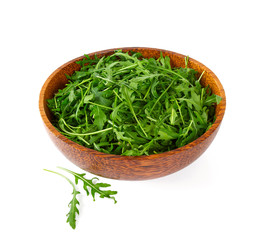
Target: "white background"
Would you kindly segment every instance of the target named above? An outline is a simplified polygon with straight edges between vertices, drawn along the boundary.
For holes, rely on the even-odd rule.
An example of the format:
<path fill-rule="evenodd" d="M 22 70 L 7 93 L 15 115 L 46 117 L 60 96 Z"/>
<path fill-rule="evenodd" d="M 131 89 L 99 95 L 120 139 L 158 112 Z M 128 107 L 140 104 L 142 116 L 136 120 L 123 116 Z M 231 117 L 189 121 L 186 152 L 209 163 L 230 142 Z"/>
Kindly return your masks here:
<path fill-rule="evenodd" d="M 258 240 L 259 203 L 258 190 L 259 177 L 258 136 L 258 103 L 259 73 L 258 62 L 259 46 L 258 28 L 259 22 L 258 7 L 255 0 L 193 1 L 134 1 L 65 1 L 17 1 L 1 1 L 0 8 L 0 64 L 1 68 L 0 81 L 0 131 L 1 135 L 0 168 L 1 188 L 0 209 L 0 239 L 109 239 L 117 240 L 126 239 L 159 239 L 196 240 L 241 239 Z M 165 49 L 188 55 L 209 67 L 218 77 L 225 88 L 227 99 L 227 110 L 220 131 L 209 149 L 194 163 L 181 171 L 163 178 L 145 181 L 123 181 L 100 178 L 100 180 L 112 184 L 112 190 L 118 190 L 117 203 L 98 197 L 95 202 L 84 194 L 80 198 L 80 214 L 77 220 L 77 227 L 74 231 L 66 222 L 66 215 L 71 197 L 72 188 L 64 179 L 41 169 L 45 168 L 57 171 L 56 166 L 62 166 L 77 172 L 83 172 L 64 157 L 50 140 L 44 128 L 38 109 L 38 99 L 41 88 L 47 78 L 53 71 L 64 63 L 78 56 L 100 50 L 128 46 L 141 46 Z M 86 174 L 90 178 L 94 175 Z"/>

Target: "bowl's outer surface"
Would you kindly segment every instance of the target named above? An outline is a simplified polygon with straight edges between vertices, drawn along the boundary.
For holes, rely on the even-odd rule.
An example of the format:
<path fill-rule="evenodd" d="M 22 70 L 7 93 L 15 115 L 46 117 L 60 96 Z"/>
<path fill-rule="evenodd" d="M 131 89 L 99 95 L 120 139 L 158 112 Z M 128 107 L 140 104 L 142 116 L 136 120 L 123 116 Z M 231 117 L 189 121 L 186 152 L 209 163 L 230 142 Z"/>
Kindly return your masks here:
<path fill-rule="evenodd" d="M 75 62 L 84 58 L 84 55 L 63 65 L 51 74 L 43 86 L 40 94 L 39 105 L 40 112 L 47 131 L 52 140 L 58 148 L 68 159 L 81 168 L 94 174 L 108 178 L 130 180 L 139 180 L 150 179 L 164 176 L 175 172 L 187 166 L 199 157 L 209 146 L 215 137 L 218 131 L 225 112 L 226 104 L 226 99 L 224 90 L 220 82 L 214 73 L 204 65 L 189 57 L 188 67 L 195 69 L 200 74 L 205 71 L 202 78 L 201 83 L 204 87 L 209 84 L 213 93 L 222 97 L 222 100 L 216 108 L 216 120 L 209 130 L 196 140 L 183 147 L 164 153 L 146 156 L 124 156 L 102 153 L 82 146 L 68 139 L 56 130 L 51 123 L 51 114 L 47 106 L 46 100 L 52 98 L 57 91 L 65 86 L 68 81 L 65 74 L 71 75 L 75 71 L 80 69 L 80 66 Z M 128 48 L 117 48 L 124 50 L 122 52 L 131 51 L 141 52 L 145 58 L 153 57 L 158 59 L 161 51 L 164 56 L 169 56 L 173 67 L 185 67 L 184 55 L 165 50 L 151 48 L 135 47 Z M 99 57 L 113 54 L 115 49 L 101 51 L 88 54 L 92 58 L 95 54 Z"/>

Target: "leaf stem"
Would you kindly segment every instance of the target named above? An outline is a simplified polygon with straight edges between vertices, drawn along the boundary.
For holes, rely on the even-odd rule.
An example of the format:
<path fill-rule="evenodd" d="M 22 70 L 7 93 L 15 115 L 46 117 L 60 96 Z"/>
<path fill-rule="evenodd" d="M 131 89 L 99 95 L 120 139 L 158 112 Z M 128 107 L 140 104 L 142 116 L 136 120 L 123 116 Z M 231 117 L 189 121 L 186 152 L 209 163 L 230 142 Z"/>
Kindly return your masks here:
<path fill-rule="evenodd" d="M 187 68 L 188 64 L 189 56 L 186 56 L 185 59 L 185 68 Z"/>
<path fill-rule="evenodd" d="M 113 110 L 113 108 L 102 105 L 92 102 L 89 101 L 87 102 L 93 105 L 99 106 L 99 107 L 111 110 Z"/>
<path fill-rule="evenodd" d="M 181 109 L 176 98 L 174 96 L 174 99 L 177 105 L 180 115 L 182 121 L 185 126 L 185 120 L 184 122 L 183 116 L 181 110 Z"/>
<path fill-rule="evenodd" d="M 123 91 L 127 102 L 131 112 L 132 112 L 132 113 L 134 117 L 141 129 L 145 136 L 148 137 L 148 136 L 142 127 L 136 115 L 132 105 L 131 102 L 130 98 L 128 94 L 127 90 L 124 89 L 126 89 L 124 86 L 123 90 L 125 90 Z"/>
<path fill-rule="evenodd" d="M 93 132 L 85 133 L 83 133 L 79 134 L 81 133 L 76 133 L 70 132 L 64 129 L 65 128 L 60 125 L 61 129 L 68 134 L 76 136 L 84 136 L 93 135 L 104 132 L 109 131 L 113 129 L 112 127 L 108 128 Z M 62 123 L 66 123 L 65 122 L 63 118 L 59 119 L 64 122 Z"/>
<path fill-rule="evenodd" d="M 199 83 L 202 77 L 205 72 L 205 69 L 201 74 L 198 80 L 197 80 Z"/>
<path fill-rule="evenodd" d="M 47 171 L 53 173 L 54 173 L 66 179 L 72 186 L 75 191 L 76 188 L 73 182 L 68 178 L 62 174 L 51 170 L 45 169 L 42 170 Z"/>
<path fill-rule="evenodd" d="M 79 211 L 76 205 L 79 204 L 78 200 L 76 199 L 76 195 L 79 194 L 80 194 L 80 192 L 76 190 L 76 186 L 75 185 L 72 181 L 62 174 L 57 172 L 45 169 L 42 170 L 47 171 L 58 175 L 64 178 L 65 179 L 72 185 L 73 189 L 72 195 L 73 195 L 72 201 L 69 203 L 70 209 L 69 213 L 66 215 L 68 216 L 67 221 L 74 230 L 76 227 L 76 213 L 79 214 Z"/>
<path fill-rule="evenodd" d="M 114 89 L 113 91 L 117 97 L 118 97 L 121 102 L 123 102 L 123 101 L 116 91 Z"/>
<path fill-rule="evenodd" d="M 63 170 L 73 175 L 77 178 L 79 179 L 85 184 L 91 188 L 95 190 L 94 191 L 98 193 L 99 194 L 101 195 L 99 196 L 103 196 L 103 194 L 102 190 L 101 190 L 97 187 L 96 186 L 96 185 L 91 182 L 93 181 L 89 181 L 82 176 L 84 175 L 76 173 L 68 169 L 62 167 L 58 167 L 58 168 Z M 115 203 L 117 202 L 114 197 L 111 197 L 107 195 L 106 197 L 105 195 L 105 197 L 113 199 Z M 96 176 L 95 179 L 99 180 Z"/>
<path fill-rule="evenodd" d="M 185 131 L 184 138 L 188 133 L 189 131 L 192 124 L 193 124 L 193 120 L 192 119 L 188 127 L 187 128 L 186 133 Z"/>
<path fill-rule="evenodd" d="M 159 102 L 163 95 L 167 92 L 174 82 L 173 79 L 172 81 L 165 91 L 161 94 L 154 104 L 151 110 L 150 111 L 150 115 L 154 109 L 154 108 L 158 102 Z"/>

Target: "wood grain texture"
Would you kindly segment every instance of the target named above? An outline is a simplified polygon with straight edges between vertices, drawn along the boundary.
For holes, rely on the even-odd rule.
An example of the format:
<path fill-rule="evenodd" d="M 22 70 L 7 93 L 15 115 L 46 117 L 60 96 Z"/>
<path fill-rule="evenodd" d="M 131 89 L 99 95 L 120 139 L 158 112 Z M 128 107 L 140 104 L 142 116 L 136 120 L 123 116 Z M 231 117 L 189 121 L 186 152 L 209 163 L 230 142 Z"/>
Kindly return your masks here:
<path fill-rule="evenodd" d="M 197 159 L 209 146 L 215 137 L 218 131 L 224 115 L 226 106 L 226 99 L 224 90 L 219 80 L 213 72 L 208 68 L 194 59 L 189 58 L 188 67 L 195 69 L 201 74 L 205 70 L 201 83 L 204 86 L 210 85 L 213 93 L 222 97 L 222 102 L 216 107 L 216 120 L 210 129 L 199 138 L 185 146 L 168 152 L 146 156 L 123 156 L 103 153 L 82 146 L 70 140 L 57 131 L 51 123 L 51 114 L 47 106 L 46 100 L 52 98 L 57 91 L 65 86 L 68 81 L 65 76 L 65 73 L 70 75 L 81 67 L 74 62 L 85 58 L 81 56 L 64 64 L 52 73 L 46 81 L 41 89 L 39 101 L 39 107 L 40 113 L 47 131 L 50 137 L 59 150 L 72 162 L 82 169 L 97 175 L 109 178 L 128 180 L 140 180 L 156 178 L 171 174 L 187 166 Z M 118 48 L 124 52 L 132 50 L 137 52 L 141 52 L 146 59 L 152 57 L 159 58 L 161 51 L 164 56 L 169 56 L 173 67 L 185 67 L 185 56 L 171 51 L 151 48 L 135 47 L 130 47 L 126 48 Z M 88 54 L 92 58 L 95 54 L 99 57 L 106 56 L 113 54 L 115 49 L 101 51 Z"/>

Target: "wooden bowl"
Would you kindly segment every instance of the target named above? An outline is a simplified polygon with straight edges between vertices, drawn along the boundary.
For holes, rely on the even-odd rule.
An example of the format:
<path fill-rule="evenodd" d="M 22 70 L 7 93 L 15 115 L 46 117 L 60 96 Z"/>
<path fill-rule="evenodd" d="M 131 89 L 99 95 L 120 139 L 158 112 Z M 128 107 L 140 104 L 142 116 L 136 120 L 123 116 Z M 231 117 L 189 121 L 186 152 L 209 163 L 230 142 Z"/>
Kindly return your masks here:
<path fill-rule="evenodd" d="M 51 139 L 62 153 L 71 161 L 79 167 L 94 174 L 108 178 L 130 180 L 141 180 L 161 177 L 175 172 L 187 166 L 199 157 L 209 146 L 215 137 L 218 131 L 224 115 L 226 104 L 226 99 L 224 90 L 219 80 L 213 72 L 205 66 L 192 58 L 189 58 L 188 67 L 195 69 L 200 74 L 205 70 L 201 83 L 203 86 L 210 85 L 213 93 L 222 97 L 222 100 L 216 108 L 216 120 L 209 130 L 200 137 L 187 145 L 171 151 L 147 156 L 123 156 L 103 153 L 80 145 L 70 140 L 57 131 L 51 123 L 51 114 L 46 104 L 46 100 L 52 98 L 58 90 L 64 88 L 68 81 L 64 74 L 70 75 L 75 71 L 80 69 L 80 66 L 74 62 L 85 58 L 82 56 L 66 63 L 53 72 L 48 78 L 41 89 L 39 101 L 39 105 L 40 113 L 48 133 Z M 159 58 L 161 51 L 164 56 L 169 56 L 173 67 L 185 67 L 185 56 L 177 53 L 165 50 L 151 48 L 129 47 L 127 48 L 120 48 L 124 52 L 132 50 L 142 53 L 145 58 L 151 58 L 149 57 Z M 98 57 L 107 56 L 113 54 L 115 49 L 110 49 L 88 54 L 92 58 L 96 53 Z"/>

